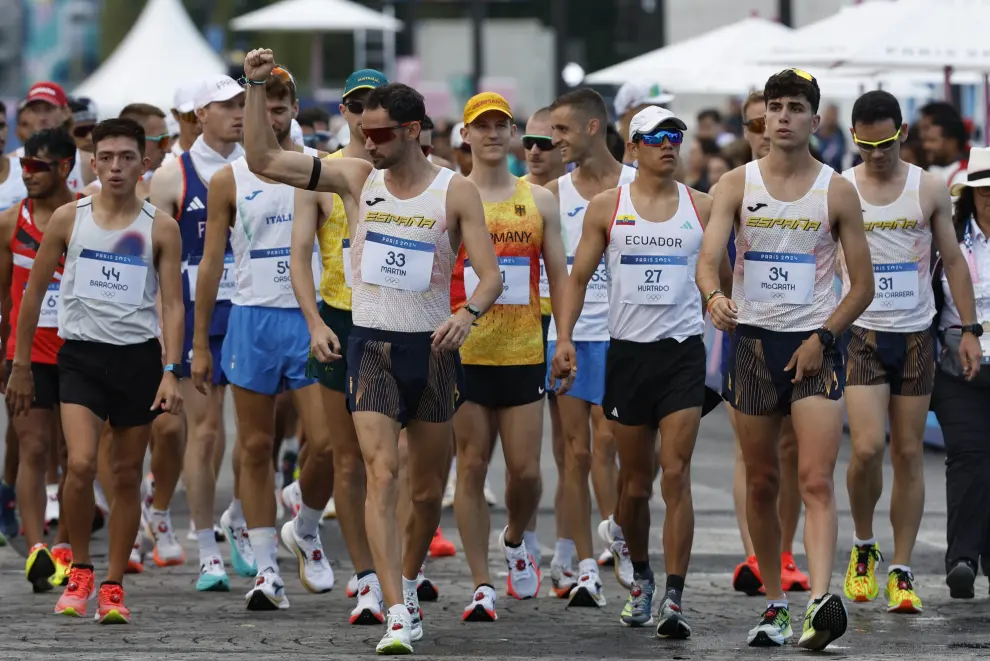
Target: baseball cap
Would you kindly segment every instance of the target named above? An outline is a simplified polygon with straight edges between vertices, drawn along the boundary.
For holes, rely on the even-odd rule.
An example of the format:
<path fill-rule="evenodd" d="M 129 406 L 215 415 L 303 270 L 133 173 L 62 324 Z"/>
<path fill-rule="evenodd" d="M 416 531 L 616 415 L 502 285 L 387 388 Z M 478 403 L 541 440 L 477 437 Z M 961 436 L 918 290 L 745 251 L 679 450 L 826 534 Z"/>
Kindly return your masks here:
<path fill-rule="evenodd" d="M 643 105 L 661 105 L 669 103 L 674 100 L 675 96 L 667 92 L 658 84 L 630 81 L 623 84 L 617 92 L 614 102 L 614 108 L 616 115 L 620 117 L 633 108 Z"/>
<path fill-rule="evenodd" d="M 485 92 L 476 95 L 469 99 L 465 106 L 463 118 L 464 125 L 469 124 L 475 120 L 482 114 L 489 111 L 497 111 L 502 113 L 512 119 L 513 117 L 510 106 L 502 95 L 492 92 Z"/>
<path fill-rule="evenodd" d="M 20 103 L 20 109 L 33 102 L 41 101 L 57 107 L 64 107 L 68 105 L 68 98 L 62 87 L 56 83 L 49 81 L 42 81 L 31 86 L 24 100 Z"/>
<path fill-rule="evenodd" d="M 216 75 L 201 82 L 194 95 L 194 109 L 198 110 L 215 102 L 224 102 L 244 93 L 244 89 L 232 77 L 225 75 Z"/>
<path fill-rule="evenodd" d="M 90 98 L 84 97 L 70 99 L 69 104 L 71 110 L 74 124 L 78 125 L 95 124 L 98 120 L 97 110 L 94 102 Z"/>
<path fill-rule="evenodd" d="M 456 123 L 451 130 L 450 139 L 451 149 L 460 149 L 464 143 L 463 138 L 461 135 L 461 130 L 464 126 L 464 123 Z"/>
<path fill-rule="evenodd" d="M 672 112 L 670 110 L 651 105 L 637 113 L 632 119 L 630 123 L 630 139 L 637 134 L 644 135 L 650 134 L 663 124 L 671 124 L 679 130 L 684 131 L 687 129 L 686 124 Z"/>
<path fill-rule="evenodd" d="M 342 98 L 346 98 L 350 94 L 355 91 L 362 89 L 373 89 L 389 84 L 389 81 L 385 75 L 379 71 L 371 69 L 363 69 L 354 72 L 346 79 Z"/>
<path fill-rule="evenodd" d="M 195 96 L 201 84 L 199 81 L 193 83 L 189 83 L 179 87 L 175 92 L 173 98 L 172 109 L 181 114 L 189 113 L 195 111 Z"/>

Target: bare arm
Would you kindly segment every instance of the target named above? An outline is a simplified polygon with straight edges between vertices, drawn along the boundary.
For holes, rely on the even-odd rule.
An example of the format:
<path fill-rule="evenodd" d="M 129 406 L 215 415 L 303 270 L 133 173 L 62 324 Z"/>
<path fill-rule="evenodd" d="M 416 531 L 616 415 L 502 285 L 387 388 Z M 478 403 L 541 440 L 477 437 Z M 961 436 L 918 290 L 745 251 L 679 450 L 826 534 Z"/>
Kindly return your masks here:
<path fill-rule="evenodd" d="M 942 260 L 943 267 L 962 325 L 970 325 L 977 322 L 974 295 L 974 289 L 968 265 L 960 250 L 952 220 L 952 204 L 948 189 L 938 177 L 923 172 L 921 190 L 924 197 L 931 196 L 935 201 L 935 207 L 931 219 L 931 224 L 934 242 Z"/>
<path fill-rule="evenodd" d="M 195 304 L 193 344 L 195 348 L 209 350 L 209 330 L 223 273 L 225 248 L 228 232 L 234 217 L 235 184 L 231 165 L 226 165 L 213 176 L 209 185 L 207 200 L 207 216 L 203 254 L 197 273 Z"/>
<path fill-rule="evenodd" d="M 728 298 L 731 294 L 731 266 L 727 277 L 725 269 L 728 265 L 727 246 L 742 201 L 745 172 L 744 168 L 738 168 L 720 178 L 716 192 L 712 200 L 697 265 L 696 281 L 701 294 L 706 297 L 715 290 L 721 290 Z M 725 289 L 726 284 L 730 289 Z"/>
<path fill-rule="evenodd" d="M 612 189 L 595 196 L 590 202 L 584 218 L 581 238 L 577 247 L 571 271 L 560 307 L 553 306 L 559 343 L 570 342 L 574 326 L 583 308 L 588 283 L 598 267 L 607 246 L 609 230 L 618 195 L 618 189 Z"/>
<path fill-rule="evenodd" d="M 852 183 L 836 174 L 832 179 L 828 194 L 828 202 L 833 224 L 838 230 L 838 239 L 845 257 L 846 267 L 850 285 L 849 294 L 841 300 L 826 323 L 827 328 L 836 336 L 842 334 L 863 313 L 874 299 L 874 276 L 871 256 L 865 234 L 863 223 L 863 216 L 859 195 Z"/>
<path fill-rule="evenodd" d="M 502 285 L 500 271 L 491 238 L 485 220 L 484 208 L 477 188 L 465 178 L 456 175 L 450 184 L 448 195 L 448 210 L 452 207 L 455 211 L 463 245 L 472 266 L 479 278 L 479 284 L 468 302 L 478 307 L 482 314 L 488 310 L 502 293 Z"/>
<path fill-rule="evenodd" d="M 321 218 L 326 219 L 333 210 L 333 194 L 296 190 L 291 234 L 290 277 L 293 290 L 302 312 L 310 329 L 323 325 L 317 305 L 317 300 L 312 263 L 312 252 Z M 343 268 L 350 268 L 346 263 Z"/>
<path fill-rule="evenodd" d="M 161 306 L 161 321 L 165 359 L 168 364 L 181 362 L 185 328 L 184 315 L 185 311 L 182 294 L 181 255 L 181 235 L 175 219 L 159 210 L 156 214 L 152 229 L 152 238 L 155 249 L 155 267 L 158 275 Z"/>
<path fill-rule="evenodd" d="M 542 251 L 548 282 L 549 280 L 551 304 L 555 301 L 562 303 L 566 290 L 568 275 L 566 267 L 566 254 L 563 244 L 559 208 L 556 198 L 548 191 L 534 184 L 532 188 L 532 194 L 543 220 L 543 236 Z"/>
<path fill-rule="evenodd" d="M 703 230 L 707 228 L 711 215 L 713 203 L 713 196 L 691 189 L 690 192 Z M 732 267 L 729 260 L 728 254 L 728 249 L 719 263 L 719 275 L 720 287 L 722 291 L 731 293 L 732 282 L 733 278 Z"/>
<path fill-rule="evenodd" d="M 0 316 L 0 357 L 5 356 L 10 332 L 10 317 L 12 305 L 11 283 L 12 279 L 13 257 L 10 245 L 15 229 L 20 208 L 19 204 L 11 207 L 0 214 Z"/>

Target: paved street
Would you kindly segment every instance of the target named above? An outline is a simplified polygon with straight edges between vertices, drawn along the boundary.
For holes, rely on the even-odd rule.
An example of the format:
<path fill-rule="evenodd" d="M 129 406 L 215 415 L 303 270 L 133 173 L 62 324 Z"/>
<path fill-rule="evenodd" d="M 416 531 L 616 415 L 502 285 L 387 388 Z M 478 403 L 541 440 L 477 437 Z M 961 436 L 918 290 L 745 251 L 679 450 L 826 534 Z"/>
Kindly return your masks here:
<path fill-rule="evenodd" d="M 625 596 L 611 572 L 603 573 L 609 602 L 604 611 L 567 611 L 565 602 L 543 597 L 522 603 L 504 597 L 504 567 L 497 557 L 497 531 L 504 525 L 505 509 L 495 507 L 490 557 L 500 595 L 497 624 L 463 624 L 459 617 L 473 590 L 463 555 L 429 563 L 428 574 L 441 588 L 440 602 L 425 605 L 424 639 L 414 647 L 418 655 L 429 658 L 540 659 L 728 659 L 764 657 L 769 652 L 745 647 L 745 631 L 755 623 L 765 602 L 730 591 L 731 573 L 741 554 L 731 501 L 731 433 L 721 409 L 704 420 L 693 466 L 694 498 L 697 520 L 693 558 L 683 606 L 695 633 L 689 641 L 671 642 L 655 640 L 652 629 L 632 630 L 619 626 L 618 617 Z M 342 592 L 351 571 L 337 527 L 326 525 L 323 538 L 337 574 L 338 588 L 328 595 L 311 595 L 303 590 L 296 575 L 296 561 L 282 549 L 280 557 L 292 606 L 289 611 L 262 615 L 245 611 L 242 597 L 251 581 L 233 576 L 231 594 L 197 593 L 192 587 L 197 574 L 195 544 L 184 540 L 189 521 L 183 494 L 179 493 L 172 514 L 191 561 L 183 567 L 163 570 L 153 567 L 125 582 L 134 623 L 126 627 L 99 627 L 91 621 L 52 617 L 56 593 L 33 595 L 23 577 L 23 560 L 11 547 L 0 549 L 0 621 L 4 622 L 0 659 L 160 659 L 204 660 L 209 659 L 354 658 L 371 653 L 382 632 L 379 627 L 351 627 L 346 618 L 353 603 Z M 990 607 L 986 578 L 979 578 L 976 601 L 951 601 L 941 575 L 944 549 L 945 498 L 942 456 L 931 452 L 925 458 L 927 507 L 914 562 L 918 587 L 926 605 L 923 616 L 886 615 L 882 594 L 879 603 L 850 606 L 851 630 L 831 649 L 832 658 L 855 654 L 858 659 L 902 658 L 909 659 L 968 658 L 990 655 Z M 836 473 L 840 516 L 840 535 L 833 589 L 840 592 L 852 531 L 845 488 L 846 446 Z M 556 477 L 547 437 L 544 441 L 544 492 L 539 529 L 547 568 L 554 539 L 552 500 Z M 888 468 L 876 529 L 883 552 L 893 550 L 887 517 L 891 475 Z M 664 510 L 658 498 L 654 510 L 654 568 L 661 570 L 659 532 Z M 102 530 L 94 543 L 98 572 L 106 567 L 106 537 Z M 230 496 L 230 474 L 226 470 L 218 493 L 218 517 Z M 793 593 L 794 629 L 799 635 L 805 597 Z M 444 529 L 461 549 L 452 512 L 444 512 Z M 501 485 L 504 472 L 499 458 L 493 466 L 492 485 Z M 769 653 L 783 659 L 801 653 L 795 647 Z M 794 549 L 804 567 L 803 545 Z"/>

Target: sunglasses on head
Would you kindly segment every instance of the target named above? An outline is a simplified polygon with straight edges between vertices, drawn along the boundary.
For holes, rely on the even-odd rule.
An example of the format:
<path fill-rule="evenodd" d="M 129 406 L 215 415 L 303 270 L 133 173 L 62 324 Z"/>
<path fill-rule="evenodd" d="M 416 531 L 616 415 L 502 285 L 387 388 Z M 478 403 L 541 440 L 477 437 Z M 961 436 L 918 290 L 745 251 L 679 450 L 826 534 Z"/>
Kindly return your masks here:
<path fill-rule="evenodd" d="M 154 136 L 146 136 L 146 141 L 158 143 L 162 149 L 167 149 L 170 143 L 171 135 L 166 133 L 160 135 Z"/>
<path fill-rule="evenodd" d="M 861 140 L 853 133 L 853 140 L 857 147 L 864 152 L 881 151 L 886 151 L 892 148 L 899 139 L 901 132 L 899 128 L 894 136 L 878 141 L 867 141 Z"/>
<path fill-rule="evenodd" d="M 74 127 L 72 132 L 74 137 L 82 139 L 86 137 L 92 133 L 96 126 L 92 124 L 87 125 L 79 125 Z"/>
<path fill-rule="evenodd" d="M 20 157 L 20 163 L 21 167 L 24 172 L 29 174 L 44 173 L 50 172 L 63 162 L 63 160 L 47 161 L 38 158 L 30 157 Z"/>
<path fill-rule="evenodd" d="M 744 122 L 744 125 L 747 130 L 752 133 L 761 135 L 765 133 L 766 127 L 766 122 L 765 117 L 758 117 Z"/>
<path fill-rule="evenodd" d="M 650 134 L 636 134 L 633 141 L 640 141 L 643 145 L 650 146 L 660 146 L 665 139 L 669 141 L 671 145 L 678 145 L 682 143 L 683 139 L 683 132 L 676 129 L 658 129 Z"/>
<path fill-rule="evenodd" d="M 817 82 L 813 75 L 804 70 L 797 68 L 789 68 L 779 72 L 782 73 L 791 72 L 800 77 L 810 82 L 815 83 Z"/>
<path fill-rule="evenodd" d="M 278 78 L 287 84 L 291 86 L 294 91 L 296 88 L 293 76 L 291 74 L 287 69 L 280 65 L 275 65 L 272 71 L 272 75 Z"/>
<path fill-rule="evenodd" d="M 551 137 L 539 135 L 523 135 L 521 140 L 526 151 L 530 151 L 534 146 L 540 151 L 550 151 L 554 149 L 554 145 Z"/>
<path fill-rule="evenodd" d="M 396 136 L 395 130 L 420 122 L 416 121 L 411 121 L 387 127 L 374 128 L 362 127 L 363 134 L 376 145 L 384 144 L 392 141 Z"/>

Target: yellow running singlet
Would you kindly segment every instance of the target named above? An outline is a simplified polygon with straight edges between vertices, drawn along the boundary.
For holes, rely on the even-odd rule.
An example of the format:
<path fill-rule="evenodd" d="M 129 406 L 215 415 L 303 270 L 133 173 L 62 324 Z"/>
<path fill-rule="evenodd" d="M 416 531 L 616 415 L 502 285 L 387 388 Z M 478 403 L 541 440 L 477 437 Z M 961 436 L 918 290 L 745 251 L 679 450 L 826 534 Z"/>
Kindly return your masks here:
<path fill-rule="evenodd" d="M 317 235 L 323 267 L 320 289 L 321 296 L 328 305 L 334 308 L 347 311 L 351 311 L 351 288 L 347 286 L 344 268 L 350 268 L 349 264 L 344 265 L 343 252 L 343 241 L 349 238 L 349 228 L 343 201 L 335 193 L 333 210 L 330 216 L 317 230 Z M 329 159 L 343 157 L 343 148 L 325 157 Z"/>

